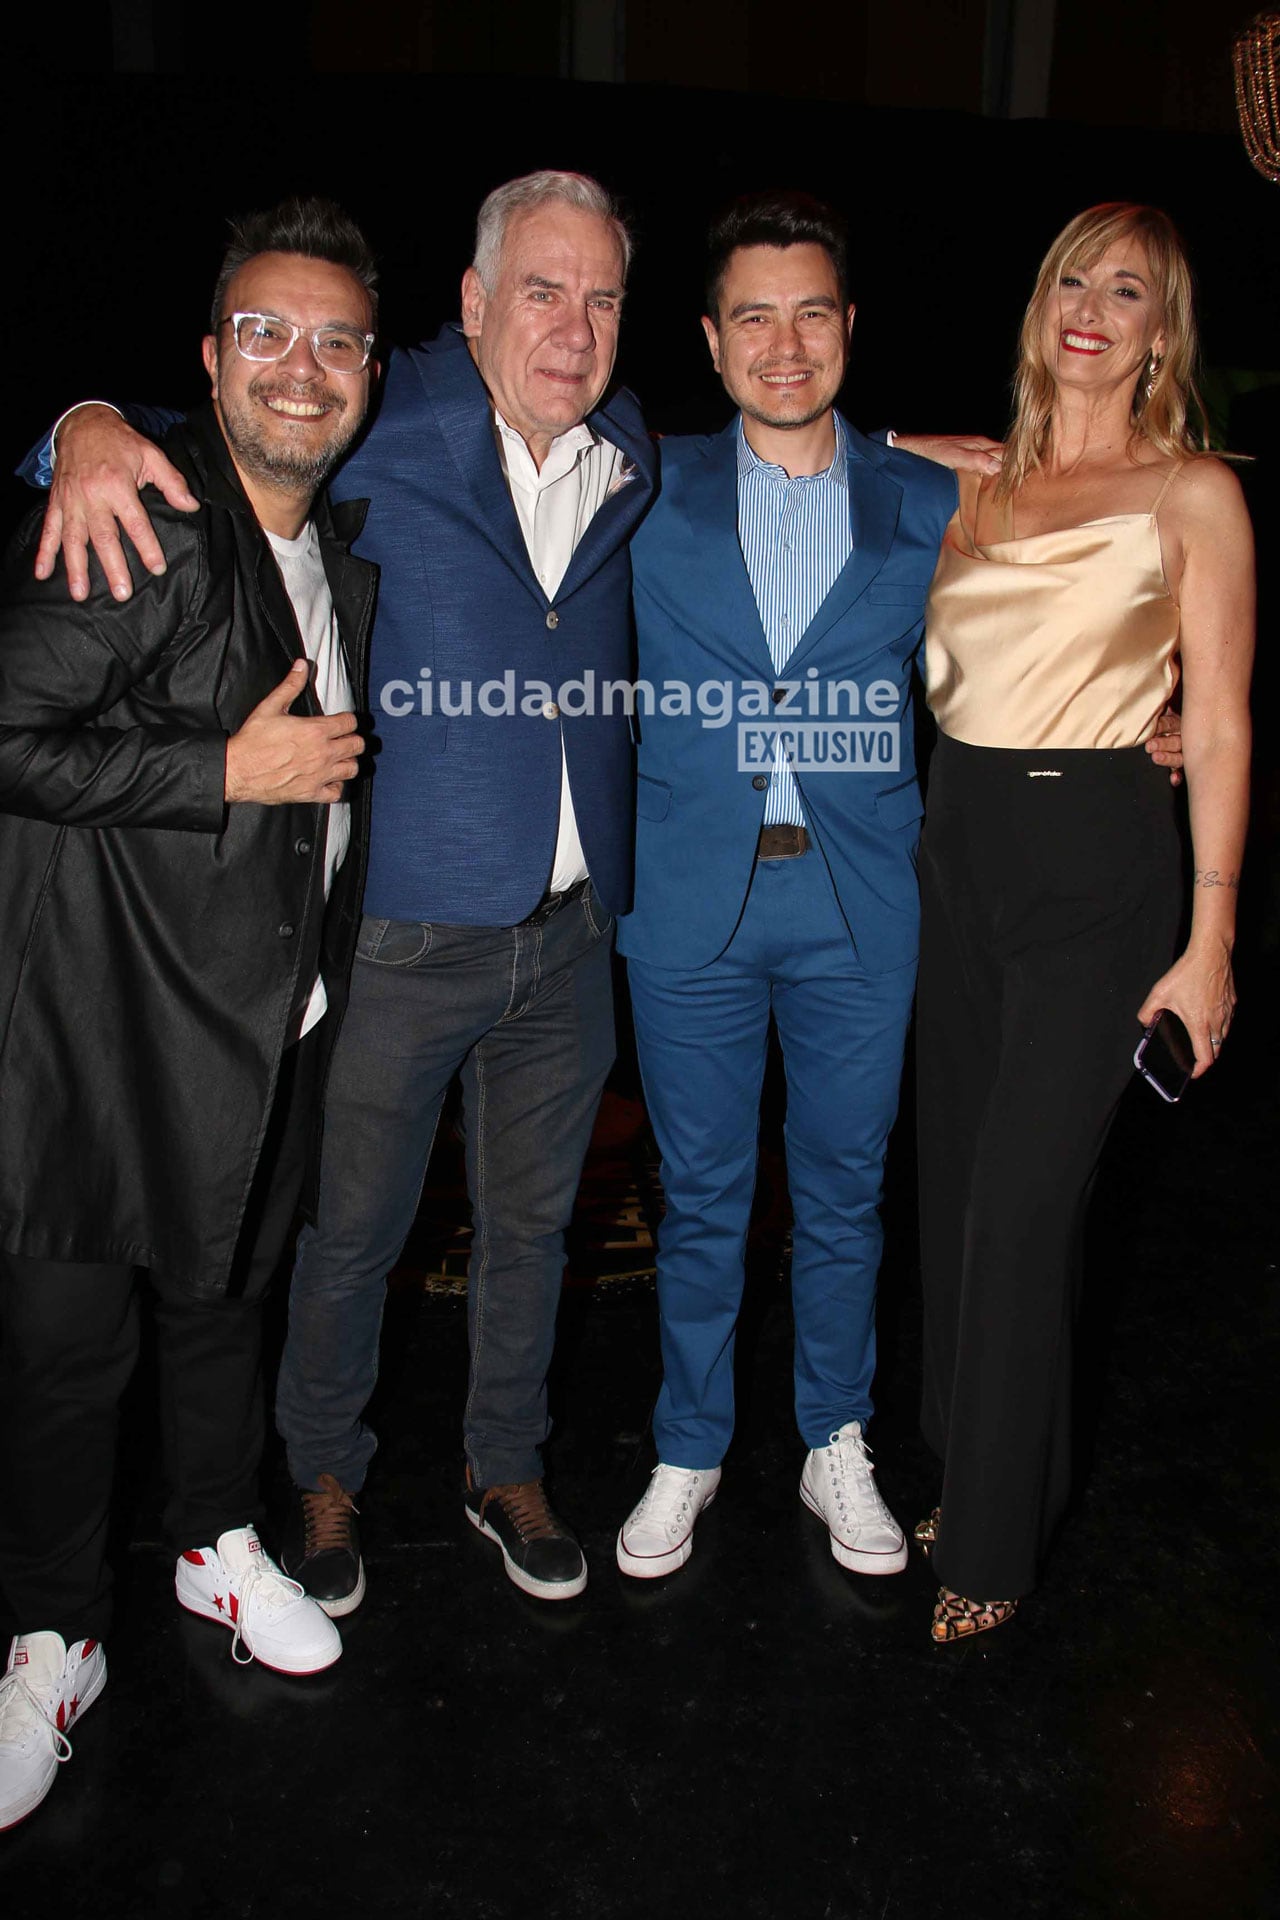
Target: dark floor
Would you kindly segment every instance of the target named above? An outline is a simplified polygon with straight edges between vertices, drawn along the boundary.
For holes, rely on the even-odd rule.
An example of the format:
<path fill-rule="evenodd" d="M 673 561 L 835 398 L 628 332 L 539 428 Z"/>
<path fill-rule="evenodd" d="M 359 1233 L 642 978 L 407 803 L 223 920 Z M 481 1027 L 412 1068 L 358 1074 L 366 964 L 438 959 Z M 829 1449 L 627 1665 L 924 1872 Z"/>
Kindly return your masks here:
<path fill-rule="evenodd" d="M 926 1638 L 932 1588 L 923 1563 L 882 1582 L 842 1573 L 796 1494 L 802 1453 L 789 1416 L 789 1322 L 776 1244 L 765 1221 L 742 1351 L 742 1419 L 721 1495 L 684 1573 L 646 1589 L 615 1572 L 613 1535 L 652 1462 L 646 1428 L 657 1379 L 653 1285 L 644 1277 L 566 1288 L 551 1457 L 558 1502 L 583 1531 L 592 1581 L 581 1602 L 553 1608 L 521 1597 L 460 1513 L 458 1433 L 466 1349 L 462 1298 L 403 1279 L 393 1291 L 379 1419 L 384 1444 L 365 1499 L 369 1599 L 344 1627 L 345 1657 L 327 1676 L 299 1682 L 231 1664 L 229 1635 L 179 1613 L 157 1535 L 152 1477 L 135 1475 L 109 1689 L 75 1735 L 76 1753 L 41 1812 L 0 1844 L 0 1914 L 26 1916 L 454 1916 L 464 1920 L 692 1914 L 706 1920 L 981 1920 L 989 1916 L 1261 1916 L 1276 1913 L 1275 1422 L 1280 1296 L 1276 1262 L 1274 1021 L 1243 1017 L 1221 1069 L 1173 1111 L 1136 1085 L 1119 1122 L 1097 1208 L 1083 1399 L 1083 1491 L 1039 1593 L 1009 1629 L 962 1648 L 935 1649 Z M 908 1526 L 933 1503 L 938 1482 L 913 1424 L 919 1334 L 908 1130 L 900 1126 L 891 1171 L 876 1444 L 884 1491 Z"/>

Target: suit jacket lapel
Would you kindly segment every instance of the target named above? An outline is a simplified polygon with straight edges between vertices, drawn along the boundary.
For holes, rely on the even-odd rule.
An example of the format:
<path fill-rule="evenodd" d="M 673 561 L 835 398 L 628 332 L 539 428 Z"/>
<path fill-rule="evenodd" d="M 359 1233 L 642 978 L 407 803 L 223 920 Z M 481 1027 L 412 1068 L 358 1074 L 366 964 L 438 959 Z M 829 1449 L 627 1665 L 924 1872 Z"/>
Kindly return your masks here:
<path fill-rule="evenodd" d="M 255 573 L 260 609 L 267 624 L 281 648 L 287 665 L 306 657 L 296 615 L 277 562 L 264 532 L 260 532 L 255 563 Z M 296 708 L 311 715 L 319 714 L 321 709 L 310 678 Z"/>
<path fill-rule="evenodd" d="M 793 678 L 796 668 L 858 600 L 883 565 L 895 536 L 902 504 L 902 489 L 873 458 L 874 449 L 845 425 L 849 437 L 848 482 L 853 551 L 786 664 L 786 677 Z"/>
<path fill-rule="evenodd" d="M 590 415 L 587 424 L 602 438 L 621 449 L 630 464 L 631 476 L 602 502 L 578 542 L 556 596 L 558 601 L 578 589 L 630 536 L 652 500 L 656 482 L 656 453 L 637 412 L 635 424 L 620 416 L 622 410 L 612 403 Z"/>
<path fill-rule="evenodd" d="M 550 604 L 531 567 L 523 534 L 495 444 L 493 423 L 488 404 L 479 409 L 476 404 L 480 378 L 466 346 L 449 343 L 431 353 L 426 364 L 433 376 L 423 382 L 444 442 L 476 506 L 482 526 L 507 565 L 543 608 Z M 634 466 L 636 476 L 602 503 L 580 539 L 556 596 L 559 600 L 579 587 L 630 535 L 652 497 L 656 464 L 654 451 L 634 402 L 635 424 L 631 425 L 617 399 L 588 418 L 592 429 L 622 449 Z"/>
<path fill-rule="evenodd" d="M 738 424 L 737 419 L 711 444 L 705 460 L 682 467 L 684 506 L 696 546 L 695 559 L 708 622 L 720 630 L 743 661 L 746 673 L 771 682 L 776 677 L 755 596 L 742 553 L 738 530 Z"/>
<path fill-rule="evenodd" d="M 432 352 L 416 366 L 443 440 L 461 481 L 475 503 L 481 527 L 513 573 L 542 605 L 547 602 L 528 560 L 525 542 L 495 445 L 492 418 L 480 378 L 465 344 Z"/>

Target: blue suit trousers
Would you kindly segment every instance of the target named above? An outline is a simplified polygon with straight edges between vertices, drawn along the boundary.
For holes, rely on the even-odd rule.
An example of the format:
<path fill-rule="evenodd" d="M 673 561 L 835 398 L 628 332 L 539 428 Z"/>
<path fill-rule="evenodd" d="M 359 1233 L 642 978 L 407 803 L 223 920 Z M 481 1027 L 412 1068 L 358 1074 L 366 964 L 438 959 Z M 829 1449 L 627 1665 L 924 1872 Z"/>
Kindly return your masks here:
<path fill-rule="evenodd" d="M 897 1110 L 905 1039 L 915 981 L 915 963 L 874 975 L 861 967 L 821 853 L 813 847 L 797 858 L 757 861 L 741 920 L 726 950 L 709 965 L 690 971 L 630 959 L 629 977 L 644 1090 L 661 1157 L 667 1209 L 660 1236 L 658 1283 L 664 1380 L 653 1421 L 659 1459 L 670 1465 L 703 1470 L 719 1465 L 733 1432 L 733 1344 L 743 1287 L 745 1246 L 756 1176 L 760 1100 L 771 1013 L 781 1042 L 787 1086 L 786 1153 L 794 1220 L 792 1287 L 795 1327 L 795 1403 L 798 1428 L 808 1448 L 825 1446 L 841 1425 L 869 1418 L 875 1359 L 874 1296 L 883 1237 L 879 1213 L 886 1143 Z"/>

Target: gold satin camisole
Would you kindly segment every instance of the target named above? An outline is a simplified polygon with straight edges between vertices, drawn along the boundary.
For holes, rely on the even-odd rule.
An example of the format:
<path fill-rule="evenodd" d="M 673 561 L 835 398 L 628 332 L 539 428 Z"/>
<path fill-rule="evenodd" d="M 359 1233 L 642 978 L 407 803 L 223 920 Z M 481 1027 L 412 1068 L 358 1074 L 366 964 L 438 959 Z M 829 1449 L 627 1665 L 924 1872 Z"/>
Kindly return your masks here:
<path fill-rule="evenodd" d="M 1182 466 L 1169 474 L 1148 512 L 1109 516 L 1070 528 L 978 546 L 965 519 L 976 507 L 976 487 L 961 483 L 961 508 L 947 531 L 927 603 L 925 653 L 927 702 L 943 734 L 970 745 L 1015 749 L 1111 749 L 1138 746 L 1149 737 L 1176 684 L 1179 611 L 1165 579 L 1156 513 Z"/>

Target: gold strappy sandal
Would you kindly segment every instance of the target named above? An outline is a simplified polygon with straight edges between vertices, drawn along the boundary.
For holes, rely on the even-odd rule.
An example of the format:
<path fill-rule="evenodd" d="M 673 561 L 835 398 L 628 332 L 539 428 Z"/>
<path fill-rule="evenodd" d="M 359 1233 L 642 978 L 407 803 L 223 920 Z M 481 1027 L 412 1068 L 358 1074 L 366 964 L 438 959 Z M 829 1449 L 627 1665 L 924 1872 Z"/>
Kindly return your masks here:
<path fill-rule="evenodd" d="M 939 1588 L 939 1597 L 934 1609 L 931 1636 L 935 1644 L 947 1644 L 992 1630 L 1010 1620 L 1018 1609 L 1018 1600 L 977 1600 L 956 1594 L 950 1588 Z"/>
<path fill-rule="evenodd" d="M 938 1537 L 941 1520 L 941 1506 L 934 1508 L 928 1517 L 919 1521 L 913 1530 L 913 1539 L 927 1557 L 936 1544 Z"/>

